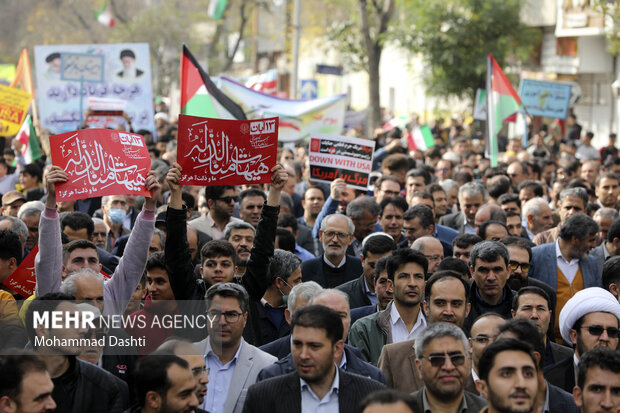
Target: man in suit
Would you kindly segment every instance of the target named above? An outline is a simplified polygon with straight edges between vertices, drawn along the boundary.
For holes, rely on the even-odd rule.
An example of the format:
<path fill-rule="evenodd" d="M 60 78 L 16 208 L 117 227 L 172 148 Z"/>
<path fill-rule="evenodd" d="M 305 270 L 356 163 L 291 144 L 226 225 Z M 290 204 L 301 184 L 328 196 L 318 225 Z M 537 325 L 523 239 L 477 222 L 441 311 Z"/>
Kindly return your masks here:
<path fill-rule="evenodd" d="M 445 322 L 452 323 L 461 328 L 470 308 L 469 299 L 469 285 L 457 274 L 451 271 L 439 271 L 428 279 L 425 288 L 423 307 L 424 311 L 427 315 L 429 325 L 439 322 Z M 388 387 L 407 393 L 411 393 L 420 389 L 424 384 L 418 370 L 414 344 L 414 340 L 408 340 L 399 343 L 389 344 L 383 347 L 378 365 L 386 377 Z"/>
<path fill-rule="evenodd" d="M 466 233 L 475 234 L 477 229 L 475 225 L 475 216 L 478 210 L 488 199 L 488 194 L 483 184 L 478 182 L 470 182 L 459 188 L 459 204 L 462 211 L 446 215 L 440 218 L 439 223 L 457 230 L 461 234 Z"/>
<path fill-rule="evenodd" d="M 346 210 L 346 215 L 351 218 L 355 228 L 353 239 L 351 245 L 354 255 L 357 256 L 361 255 L 362 251 L 362 243 L 364 239 L 374 231 L 380 216 L 380 207 L 373 197 L 367 196 L 361 196 L 349 203 Z"/>
<path fill-rule="evenodd" d="M 428 261 L 422 253 L 408 249 L 398 249 L 388 259 L 386 267 L 388 276 L 394 287 L 394 300 L 384 311 L 372 314 L 357 321 L 350 330 L 349 343 L 361 350 L 363 359 L 375 365 L 378 361 L 384 345 L 414 339 L 427 325 L 426 319 L 421 309 L 421 305 L 428 266 Z"/>
<path fill-rule="evenodd" d="M 578 292 L 567 302 L 560 314 L 560 327 L 561 335 L 564 340 L 573 344 L 574 348 L 574 356 L 545 369 L 545 376 L 547 381 L 571 393 L 576 383 L 575 377 L 577 367 L 582 356 L 587 352 L 595 348 L 607 348 L 617 350 L 619 340 L 618 331 L 620 316 L 620 304 L 611 293 L 598 287 L 591 287 Z"/>
<path fill-rule="evenodd" d="M 354 413 L 365 395 L 375 390 L 381 389 L 383 385 L 373 380 L 348 373 L 338 368 L 333 361 L 338 357 L 342 357 L 344 346 L 342 321 L 338 313 L 324 306 L 318 305 L 311 305 L 297 310 L 292 319 L 292 357 L 297 371 L 257 383 L 249 388 L 243 409 L 243 413 L 266 412 L 273 413 L 284 412 L 289 413 L 317 411 L 319 404 L 324 412 Z"/>
<path fill-rule="evenodd" d="M 526 231 L 530 240 L 533 240 L 536 235 L 552 228 L 553 224 L 553 219 L 552 212 L 546 200 L 541 197 L 537 197 L 529 200 L 523 205 L 522 215 L 526 222 Z"/>
<path fill-rule="evenodd" d="M 349 304 L 351 309 L 357 308 L 369 305 L 377 306 L 378 301 L 375 289 L 374 269 L 377 262 L 382 257 L 391 255 L 392 251 L 396 249 L 396 245 L 392 237 L 384 233 L 373 233 L 366 238 L 363 243 L 362 254 L 360 255 L 363 272 L 360 276 L 354 280 L 345 283 L 337 287 L 337 289 L 346 293 L 349 297 Z"/>
<path fill-rule="evenodd" d="M 467 412 L 478 412 L 487 405 L 485 400 L 465 390 L 465 384 L 469 377 L 471 360 L 467 350 L 467 339 L 460 327 L 450 323 L 440 322 L 428 326 L 416 339 L 416 364 L 420 378 L 424 381 L 424 386 L 412 394 L 415 401 L 414 411 L 424 412 L 429 411 L 456 411 L 461 412 L 464 407 Z"/>
<path fill-rule="evenodd" d="M 345 343 L 342 357 L 336 357 L 334 361 L 337 366 L 345 371 L 373 379 L 385 385 L 385 378 L 378 368 L 362 360 L 360 356 L 359 350 Z M 345 293 L 334 289 L 327 289 L 319 292 L 311 299 L 308 305 L 323 305 L 335 311 L 340 315 L 343 325 L 343 341 L 347 338 L 351 322 L 348 298 Z M 257 381 L 261 381 L 265 379 L 290 373 L 296 369 L 290 351 L 291 337 L 288 335 L 286 343 L 288 346 L 289 354 L 274 364 L 267 367 L 260 372 Z M 304 307 L 297 306 L 296 310 Z"/>
<path fill-rule="evenodd" d="M 583 413 L 591 413 L 603 411 L 618 411 L 620 408 L 620 399 L 618 396 L 618 389 L 620 386 L 620 352 L 608 349 L 594 349 L 585 354 L 581 360 L 578 369 L 578 376 L 577 385 L 573 390 L 573 395 L 575 403 L 582 409 Z"/>
<path fill-rule="evenodd" d="M 507 285 L 508 274 L 509 254 L 508 250 L 502 243 L 493 241 L 484 241 L 475 245 L 470 254 L 470 270 L 473 278 L 472 289 L 470 296 L 471 310 L 463 326 L 465 333 L 469 332 L 473 321 L 482 314 L 489 312 L 495 312 L 507 319 L 511 317 L 512 302 L 514 293 Z"/>
<path fill-rule="evenodd" d="M 546 381 L 542 370 L 545 364 L 545 347 L 543 341 L 543 336 L 535 324 L 529 320 L 519 318 L 510 320 L 500 326 L 497 341 L 506 338 L 515 338 L 531 345 L 538 359 L 537 371 L 538 389 L 536 399 L 537 407 L 541 407 L 543 412 L 580 413 L 572 398 L 571 394 L 552 384 Z"/>
<path fill-rule="evenodd" d="M 529 344 L 513 338 L 506 338 L 490 344 L 482 355 L 479 363 L 480 379 L 477 383 L 477 387 L 483 397 L 489 402 L 489 406 L 481 411 L 481 413 L 491 413 L 511 411 L 532 412 L 535 405 L 538 390 L 537 367 L 537 360 Z"/>
<path fill-rule="evenodd" d="M 440 226 L 435 223 L 432 207 L 428 205 L 416 205 L 406 210 L 403 216 L 405 223 L 403 229 L 410 247 L 418 239 L 427 236 L 436 238 L 441 244 L 444 256 L 451 256 L 453 252 L 450 242 L 459 234 L 455 232 L 451 237 L 443 238 L 441 233 L 438 230 Z M 446 230 L 453 231 L 451 228 L 445 228 Z"/>
<path fill-rule="evenodd" d="M 602 284 L 604 289 L 608 291 L 620 301 L 620 257 L 613 257 L 606 261 L 603 267 L 602 280 Z"/>
<path fill-rule="evenodd" d="M 472 324 L 469 341 L 469 345 L 472 361 L 471 380 L 471 384 L 466 386 L 467 390 L 476 394 L 480 394 L 476 384 L 480 379 L 478 365 L 483 353 L 488 346 L 493 343 L 498 333 L 499 326 L 505 324 L 505 320 L 501 315 L 491 312 L 485 313 L 478 317 Z"/>
<path fill-rule="evenodd" d="M 577 213 L 568 218 L 560 230 L 559 238 L 554 243 L 546 244 L 533 248 L 529 277 L 539 280 L 550 286 L 556 293 L 557 300 L 555 324 L 555 337 L 559 336 L 558 316 L 566 302 L 577 292 L 585 288 L 601 285 L 601 269 L 595 259 L 587 255 L 595 245 L 595 238 L 599 228 L 595 221 L 584 213 Z"/>
<path fill-rule="evenodd" d="M 546 367 L 554 364 L 571 357 L 573 353 L 571 348 L 558 344 L 551 340 L 547 335 L 553 315 L 550 305 L 551 301 L 547 292 L 538 287 L 532 286 L 527 286 L 519 289 L 513 300 L 512 316 L 516 319 L 526 319 L 531 321 L 535 324 L 543 338 L 544 350 L 544 359 L 545 363 L 542 367 Z"/>
<path fill-rule="evenodd" d="M 599 246 L 592 249 L 590 253 L 590 256 L 595 258 L 599 266 L 602 268 L 605 262 L 608 258 L 620 255 L 620 219 L 615 219 L 611 224 L 607 233 L 607 238 Z"/>
<path fill-rule="evenodd" d="M 245 394 L 250 386 L 255 383 L 258 373 L 265 367 L 275 362 L 276 358 L 247 343 L 242 337 L 244 328 L 248 320 L 249 297 L 246 291 L 242 286 L 232 283 L 214 284 L 207 292 L 205 299 L 207 303 L 207 329 L 209 334 L 207 338 L 195 344 L 204 356 L 209 373 L 210 380 L 208 385 L 203 409 L 212 412 L 218 412 L 222 411 L 240 413 L 243 407 Z"/>
<path fill-rule="evenodd" d="M 555 227 L 536 234 L 532 241 L 537 245 L 541 245 L 555 242 L 558 238 L 560 229 L 564 222 L 571 216 L 577 213 L 585 213 L 589 198 L 589 197 L 586 189 L 581 187 L 563 189 L 560 193 L 558 212 L 560 219 L 560 223 Z"/>
<path fill-rule="evenodd" d="M 362 267 L 360 259 L 346 254 L 347 248 L 352 242 L 355 229 L 353 222 L 349 217 L 341 214 L 333 214 L 325 217 L 321 223 L 321 228 L 319 231 L 319 238 L 323 245 L 324 253 L 318 258 L 306 261 L 302 265 L 302 277 L 303 281 L 314 281 L 326 288 L 334 288 L 348 281 L 354 280 L 358 275 L 362 273 Z"/>

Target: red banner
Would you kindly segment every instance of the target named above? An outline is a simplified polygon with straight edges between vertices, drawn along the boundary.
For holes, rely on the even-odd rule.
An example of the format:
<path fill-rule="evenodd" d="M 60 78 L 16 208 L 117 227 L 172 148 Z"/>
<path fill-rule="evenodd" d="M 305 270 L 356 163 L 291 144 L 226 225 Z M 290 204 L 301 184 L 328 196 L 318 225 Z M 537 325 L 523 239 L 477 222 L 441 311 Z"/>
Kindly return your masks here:
<path fill-rule="evenodd" d="M 38 243 L 9 277 L 4 281 L 4 285 L 15 292 L 26 298 L 30 297 L 34 292 L 36 283 L 35 270 L 35 258 L 38 251 Z"/>
<path fill-rule="evenodd" d="M 271 169 L 276 165 L 278 133 L 278 118 L 255 120 L 226 120 L 205 118 L 185 115 L 179 115 L 177 159 L 183 170 L 180 184 L 187 185 L 199 185 L 203 186 L 252 184 L 269 183 L 271 179 Z"/>
<path fill-rule="evenodd" d="M 151 168 L 151 161 L 145 143 L 140 135 L 105 129 L 86 129 L 50 136 L 52 163 L 64 169 L 69 174 L 69 179 L 66 183 L 56 185 L 56 194 L 58 201 L 82 199 L 97 196 L 131 194 L 151 196 L 151 192 L 146 189 L 146 177 Z"/>

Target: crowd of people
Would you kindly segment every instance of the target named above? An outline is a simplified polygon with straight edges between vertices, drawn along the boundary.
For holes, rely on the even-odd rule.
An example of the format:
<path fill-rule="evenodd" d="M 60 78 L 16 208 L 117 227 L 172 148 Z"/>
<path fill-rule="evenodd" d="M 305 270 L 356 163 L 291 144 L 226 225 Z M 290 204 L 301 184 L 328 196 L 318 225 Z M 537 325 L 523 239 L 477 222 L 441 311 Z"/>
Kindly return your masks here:
<path fill-rule="evenodd" d="M 206 412 L 217 413 L 290 412 L 620 412 L 620 353 L 618 349 L 620 312 L 620 165 L 614 133 L 600 151 L 591 147 L 592 133 L 583 131 L 571 113 L 563 134 L 558 128 L 539 125 L 525 148 L 521 138 L 504 140 L 496 168 L 484 157 L 484 140 L 456 118 L 432 127 L 436 145 L 424 151 L 407 147 L 407 135 L 419 124 L 416 116 L 402 129 L 395 127 L 375 130 L 374 169 L 368 189 L 352 188 L 342 179 L 322 183 L 310 179 L 307 146 L 280 147 L 269 185 L 181 187 L 181 167 L 176 161 L 176 127 L 165 112 L 156 115 L 158 140 L 141 130 L 153 161 L 145 184 L 152 196 L 117 195 L 57 202 L 54 186 L 67 181 L 70 175 L 44 158 L 26 165 L 17 145 L 8 149 L 0 163 L 0 282 L 4 282 L 31 252 L 35 255 L 36 293 L 26 298 L 2 284 L 0 296 L 0 412 Z"/>

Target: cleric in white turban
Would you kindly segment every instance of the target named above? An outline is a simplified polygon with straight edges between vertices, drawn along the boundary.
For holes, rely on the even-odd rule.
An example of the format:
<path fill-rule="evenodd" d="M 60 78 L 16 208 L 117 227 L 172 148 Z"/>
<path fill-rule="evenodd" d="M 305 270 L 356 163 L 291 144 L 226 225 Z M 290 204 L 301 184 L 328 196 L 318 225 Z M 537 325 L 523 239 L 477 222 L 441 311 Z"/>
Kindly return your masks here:
<path fill-rule="evenodd" d="M 569 332 L 580 318 L 587 314 L 595 312 L 601 312 L 610 313 L 616 316 L 620 323 L 620 304 L 617 298 L 613 296 L 610 292 L 602 288 L 596 287 L 589 287 L 578 292 L 570 299 L 569 299 L 561 311 L 559 317 L 559 323 L 561 335 L 564 340 L 569 343 L 571 342 Z"/>

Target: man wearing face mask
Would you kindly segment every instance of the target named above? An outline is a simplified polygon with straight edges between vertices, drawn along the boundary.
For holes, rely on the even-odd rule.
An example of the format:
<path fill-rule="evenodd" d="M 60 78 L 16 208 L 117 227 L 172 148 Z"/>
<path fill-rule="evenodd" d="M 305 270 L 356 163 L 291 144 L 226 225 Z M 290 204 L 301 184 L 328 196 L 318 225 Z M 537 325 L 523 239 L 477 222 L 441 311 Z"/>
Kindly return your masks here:
<path fill-rule="evenodd" d="M 266 344 L 290 334 L 290 327 L 284 315 L 286 307 L 286 300 L 292 288 L 301 282 L 301 269 L 300 264 L 301 260 L 292 253 L 284 250 L 276 249 L 269 267 L 269 272 L 271 279 L 271 283 L 259 303 L 251 301 L 250 306 L 257 304 L 257 310 L 258 318 L 250 319 L 249 322 L 258 324 L 254 330 L 261 333 L 260 344 Z"/>
<path fill-rule="evenodd" d="M 127 214 L 127 201 L 125 195 L 115 195 L 113 196 L 106 196 L 102 197 L 102 206 L 103 218 L 107 228 L 106 246 L 105 249 L 109 252 L 111 252 L 117 239 L 124 235 L 128 235 L 130 231 L 122 226 Z"/>

